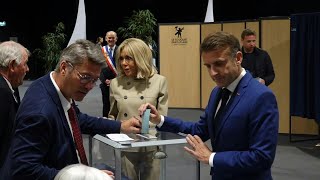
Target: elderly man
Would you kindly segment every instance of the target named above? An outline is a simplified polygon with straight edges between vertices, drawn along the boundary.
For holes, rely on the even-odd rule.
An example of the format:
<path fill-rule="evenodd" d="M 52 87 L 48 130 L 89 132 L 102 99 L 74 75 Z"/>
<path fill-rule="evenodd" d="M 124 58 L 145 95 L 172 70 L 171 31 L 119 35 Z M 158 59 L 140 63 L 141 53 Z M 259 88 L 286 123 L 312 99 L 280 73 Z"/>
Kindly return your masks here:
<path fill-rule="evenodd" d="M 10 145 L 10 141 L 12 134 L 13 129 L 15 122 L 15 118 L 18 107 L 20 103 L 20 98 L 18 88 L 18 86 L 22 85 L 24 77 L 29 70 L 27 63 L 30 54 L 29 50 L 20 44 L 13 41 L 8 41 L 0 43 L 0 98 L 2 103 L 0 103 L 0 138 L 1 142 L 0 155 L 0 169 L 2 169 L 3 164 L 7 155 Z"/>

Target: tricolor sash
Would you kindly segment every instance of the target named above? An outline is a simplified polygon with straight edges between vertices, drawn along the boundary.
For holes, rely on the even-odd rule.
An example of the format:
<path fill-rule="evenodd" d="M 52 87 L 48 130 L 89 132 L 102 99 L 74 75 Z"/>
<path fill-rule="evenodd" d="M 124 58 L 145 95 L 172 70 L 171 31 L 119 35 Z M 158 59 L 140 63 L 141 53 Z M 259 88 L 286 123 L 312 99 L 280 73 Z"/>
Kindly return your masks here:
<path fill-rule="evenodd" d="M 107 48 L 107 46 L 103 46 L 105 47 L 102 47 L 102 51 L 104 56 L 106 60 L 106 62 L 108 66 L 114 74 L 116 76 L 117 76 L 117 72 L 114 64 L 109 55 Z"/>

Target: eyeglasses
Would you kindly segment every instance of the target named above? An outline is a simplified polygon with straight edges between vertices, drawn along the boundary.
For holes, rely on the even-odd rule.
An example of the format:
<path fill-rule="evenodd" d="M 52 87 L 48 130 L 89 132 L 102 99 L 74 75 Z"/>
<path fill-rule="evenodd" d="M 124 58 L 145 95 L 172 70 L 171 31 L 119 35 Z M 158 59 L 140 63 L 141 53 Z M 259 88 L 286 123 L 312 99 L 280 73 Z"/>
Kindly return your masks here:
<path fill-rule="evenodd" d="M 66 62 L 77 72 L 78 77 L 79 75 L 80 83 L 82 84 L 86 84 L 90 82 L 95 85 L 96 85 L 96 82 L 100 79 L 98 78 L 92 78 L 92 77 L 88 75 L 84 75 L 79 72 L 70 62 Z"/>

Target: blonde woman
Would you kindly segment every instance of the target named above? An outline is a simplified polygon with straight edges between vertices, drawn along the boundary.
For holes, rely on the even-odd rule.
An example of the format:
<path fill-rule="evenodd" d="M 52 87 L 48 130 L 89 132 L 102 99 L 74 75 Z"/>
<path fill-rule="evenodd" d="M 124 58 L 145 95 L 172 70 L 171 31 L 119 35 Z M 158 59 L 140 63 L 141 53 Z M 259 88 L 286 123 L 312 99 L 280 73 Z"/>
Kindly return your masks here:
<path fill-rule="evenodd" d="M 138 109 L 142 104 L 147 103 L 153 104 L 159 112 L 166 115 L 168 110 L 168 98 L 167 81 L 165 77 L 158 74 L 158 73 L 152 62 L 152 52 L 148 45 L 142 40 L 135 38 L 131 38 L 123 41 L 117 49 L 116 62 L 118 77 L 112 80 L 110 86 L 110 101 L 111 105 L 109 115 L 109 117 L 117 120 L 128 119 L 131 117 L 139 115 Z M 133 180 L 154 180 L 159 179 L 160 173 L 160 159 L 153 159 L 153 155 L 156 151 L 158 147 L 148 147 L 146 148 L 134 148 L 122 151 L 122 172 L 128 177 Z M 153 132 L 155 135 L 155 128 Z"/>

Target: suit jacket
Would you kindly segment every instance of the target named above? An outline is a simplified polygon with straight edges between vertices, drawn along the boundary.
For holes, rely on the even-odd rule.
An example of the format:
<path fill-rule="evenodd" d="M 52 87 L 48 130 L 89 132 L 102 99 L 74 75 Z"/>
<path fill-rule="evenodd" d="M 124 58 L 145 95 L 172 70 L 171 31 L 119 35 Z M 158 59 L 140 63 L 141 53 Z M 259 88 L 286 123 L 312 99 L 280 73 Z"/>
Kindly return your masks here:
<path fill-rule="evenodd" d="M 106 86 L 105 81 L 107 79 L 112 79 L 116 77 L 113 73 L 111 69 L 107 66 L 108 67 L 102 68 L 100 75 L 100 78 L 101 82 L 100 87 L 104 88 L 108 88 L 108 86 Z M 113 61 L 115 61 L 116 53 L 118 46 L 115 46 L 114 52 L 113 55 Z"/>
<path fill-rule="evenodd" d="M 157 107 L 158 111 L 162 114 L 166 115 L 168 111 L 168 96 L 167 81 L 165 77 L 158 74 L 154 74 L 151 78 L 147 79 L 138 79 L 130 77 L 122 76 L 116 78 L 111 81 L 110 88 L 110 100 L 111 106 L 109 114 L 109 118 L 119 120 L 125 120 L 130 118 L 134 116 L 139 116 L 138 112 L 138 108 L 144 103 L 149 103 Z M 146 149 L 149 151 L 156 149 L 155 147 L 149 147 L 147 148 L 140 148 L 142 149 Z M 130 148 L 125 151 L 132 151 L 136 152 L 139 149 Z M 157 131 L 150 131 L 150 134 L 155 134 Z"/>
<path fill-rule="evenodd" d="M 217 87 L 213 89 L 207 106 L 203 114 L 198 122 L 183 122 L 182 120 L 166 117 L 163 125 L 160 130 L 175 132 L 181 132 L 194 135 L 199 135 L 203 141 L 211 140 L 212 147 L 216 152 L 211 170 L 212 179 L 217 180 L 237 179 L 238 180 L 268 180 L 272 179 L 271 172 L 271 166 L 274 161 L 277 143 L 279 116 L 276 99 L 272 91 L 252 78 L 251 74 L 247 72 L 245 76 L 240 81 L 233 96 L 229 101 L 225 109 L 218 132 L 214 132 L 213 121 L 216 110 L 216 105 L 219 100 L 217 97 L 222 88 Z"/>
<path fill-rule="evenodd" d="M 1 169 L 7 155 L 9 147 L 10 147 L 10 142 L 15 122 L 15 118 L 17 110 L 19 105 L 20 99 L 16 99 L 19 101 L 17 103 L 14 98 L 11 90 L 9 86 L 3 76 L 0 73 L 0 98 L 2 103 L 0 103 L 0 139 L 1 143 L 0 154 L 0 169 Z M 15 94 L 18 95 L 18 89 L 16 88 L 15 90 Z M 19 98 L 19 96 L 16 97 Z"/>
<path fill-rule="evenodd" d="M 243 67 L 247 70 L 249 70 L 254 78 L 259 77 L 265 80 L 265 84 L 266 86 L 270 85 L 273 81 L 275 77 L 275 75 L 273 65 L 270 57 L 268 53 L 265 51 L 259 48 L 255 48 L 252 54 L 251 55 L 253 56 L 249 56 L 249 54 L 244 52 L 243 47 L 242 49 L 243 56 L 242 67 Z"/>
<path fill-rule="evenodd" d="M 32 84 L 26 92 L 17 113 L 15 134 L 14 134 L 9 157 L 6 164 L 8 170 L 12 175 L 12 179 L 20 179 L 27 180 L 42 179 L 44 180 L 53 179 L 59 170 L 70 164 L 74 164 L 79 163 L 76 152 L 76 148 L 72 136 L 66 117 L 57 92 L 50 78 L 50 74 L 48 74 L 31 83 Z M 79 125 L 82 133 L 89 134 L 94 134 L 119 133 L 121 124 L 118 122 L 107 120 L 102 118 L 92 117 L 86 114 L 81 113 L 77 107 L 76 109 Z"/>

